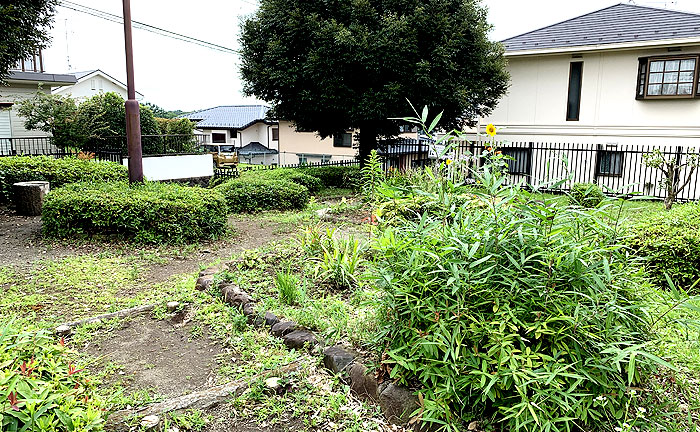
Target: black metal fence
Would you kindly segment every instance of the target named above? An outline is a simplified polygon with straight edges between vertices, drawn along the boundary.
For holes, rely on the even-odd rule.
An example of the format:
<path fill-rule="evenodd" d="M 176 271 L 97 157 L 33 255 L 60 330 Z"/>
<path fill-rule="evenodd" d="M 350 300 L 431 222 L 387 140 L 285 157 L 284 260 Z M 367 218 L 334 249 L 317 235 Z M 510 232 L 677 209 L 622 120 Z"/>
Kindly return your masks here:
<path fill-rule="evenodd" d="M 700 169 L 692 170 L 690 166 L 682 166 L 700 153 L 700 148 L 680 146 L 654 146 L 619 144 L 613 145 L 601 144 L 527 142 L 507 142 L 485 153 L 493 143 L 487 142 L 461 141 L 448 143 L 448 147 L 435 145 L 427 141 L 405 140 L 381 141 L 378 149 L 385 169 L 396 169 L 403 170 L 423 166 L 447 159 L 460 165 L 470 167 L 482 166 L 489 154 L 497 151 L 504 155 L 511 182 L 522 181 L 525 185 L 552 192 L 567 192 L 576 183 L 596 183 L 606 192 L 627 195 L 637 194 L 659 198 L 666 198 L 666 190 L 662 183 L 665 177 L 661 170 L 647 166 L 644 162 L 644 156 L 659 150 L 666 159 L 675 161 L 678 177 L 688 182 L 677 198 L 681 200 L 700 200 Z M 563 182 L 553 186 L 559 180 Z"/>
<path fill-rule="evenodd" d="M 120 149 L 94 145 L 92 146 L 84 146 L 81 150 L 69 148 L 63 148 L 55 145 L 52 137 L 24 137 L 22 138 L 0 138 L 0 157 L 7 156 L 49 156 L 57 158 L 66 157 L 82 157 L 114 162 L 121 163 L 123 158 L 124 154 Z"/>

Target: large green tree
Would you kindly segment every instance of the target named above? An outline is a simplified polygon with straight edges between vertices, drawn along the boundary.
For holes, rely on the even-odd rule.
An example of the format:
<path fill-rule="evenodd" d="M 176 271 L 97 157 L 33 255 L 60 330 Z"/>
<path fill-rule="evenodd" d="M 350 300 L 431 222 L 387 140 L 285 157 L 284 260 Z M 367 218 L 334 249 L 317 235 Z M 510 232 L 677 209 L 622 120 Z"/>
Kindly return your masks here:
<path fill-rule="evenodd" d="M 50 41 L 49 30 L 53 20 L 57 0 L 12 0 L 0 2 L 0 84 L 9 76 L 9 70 L 14 67 L 17 62 L 31 56 L 39 49 L 45 48 Z"/>
<path fill-rule="evenodd" d="M 259 10 L 241 24 L 242 65 L 241 70 L 245 93 L 267 101 L 273 105 L 272 116 L 292 121 L 298 129 L 317 131 L 320 136 L 325 137 L 349 129 L 360 129 L 360 155 L 363 160 L 376 145 L 377 137 L 397 135 L 399 123 L 388 119 L 412 114 L 407 99 L 417 106 L 429 106 L 431 112 L 444 112 L 439 126 L 446 128 L 458 128 L 474 122 L 477 117 L 487 115 L 507 89 L 509 77 L 507 73 L 501 45 L 488 39 L 489 26 L 486 11 L 477 0 L 261 0 Z"/>

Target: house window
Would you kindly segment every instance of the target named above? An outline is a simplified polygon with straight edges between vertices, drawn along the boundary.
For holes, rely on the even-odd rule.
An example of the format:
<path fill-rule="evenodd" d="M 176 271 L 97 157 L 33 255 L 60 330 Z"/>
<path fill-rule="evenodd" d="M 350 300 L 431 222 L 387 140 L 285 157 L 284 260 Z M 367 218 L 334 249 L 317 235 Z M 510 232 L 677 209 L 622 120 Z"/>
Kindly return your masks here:
<path fill-rule="evenodd" d="M 597 150 L 597 175 L 602 176 L 621 176 L 623 171 L 624 155 L 623 151 L 609 150 Z"/>
<path fill-rule="evenodd" d="M 279 139 L 279 128 L 272 128 L 272 140 L 274 141 L 278 141 Z"/>
<path fill-rule="evenodd" d="M 697 84 L 698 80 L 698 65 L 699 61 L 697 56 L 683 56 L 685 57 L 640 58 L 637 86 L 637 99 L 651 98 L 691 98 L 700 92 Z"/>
<path fill-rule="evenodd" d="M 333 146 L 336 147 L 344 147 L 348 148 L 352 147 L 352 133 L 345 133 L 341 134 L 338 134 L 334 135 L 333 140 Z"/>
<path fill-rule="evenodd" d="M 229 133 L 230 138 L 235 140 L 237 137 L 237 131 L 233 130 L 230 130 Z"/>
<path fill-rule="evenodd" d="M 96 79 L 91 79 L 91 90 L 96 90 L 97 88 L 96 83 Z"/>
<path fill-rule="evenodd" d="M 332 155 L 321 155 L 320 160 L 321 163 L 326 163 L 331 161 L 332 157 Z"/>
<path fill-rule="evenodd" d="M 304 165 L 308 163 L 308 160 L 307 155 L 303 154 L 297 154 L 298 159 L 299 161 L 299 165 Z"/>
<path fill-rule="evenodd" d="M 226 143 L 226 134 L 224 133 L 212 133 L 212 143 Z"/>
<path fill-rule="evenodd" d="M 568 94 L 567 108 L 566 121 L 578 121 L 579 119 L 582 84 L 582 76 L 583 62 L 572 62 L 570 65 L 570 70 Z"/>
<path fill-rule="evenodd" d="M 522 174 L 526 175 L 530 174 L 531 160 L 532 154 L 530 149 L 526 148 L 503 148 L 502 151 L 504 155 L 508 157 L 506 161 L 508 168 L 508 172 L 511 174 Z"/>

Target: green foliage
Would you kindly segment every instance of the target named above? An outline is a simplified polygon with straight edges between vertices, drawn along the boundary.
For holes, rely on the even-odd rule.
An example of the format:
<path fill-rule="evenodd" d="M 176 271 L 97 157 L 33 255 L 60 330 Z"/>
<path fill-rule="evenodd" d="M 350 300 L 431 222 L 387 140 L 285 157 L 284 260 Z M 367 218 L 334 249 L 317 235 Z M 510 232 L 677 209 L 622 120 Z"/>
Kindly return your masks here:
<path fill-rule="evenodd" d="M 163 135 L 177 135 L 186 136 L 194 138 L 194 129 L 195 123 L 187 119 L 173 119 L 156 117 L 155 119 L 158 125 L 159 133 Z"/>
<path fill-rule="evenodd" d="M 262 0 L 259 10 L 243 23 L 240 37 L 242 62 L 241 69 L 245 93 L 270 102 L 273 106 L 272 117 L 292 120 L 299 129 L 318 132 L 323 138 L 350 129 L 359 129 L 360 153 L 363 160 L 376 144 L 376 136 L 397 136 L 399 123 L 389 119 L 400 115 L 406 106 L 405 96 L 413 95 L 421 106 L 428 105 L 445 112 L 439 126 L 444 129 L 451 129 L 489 113 L 507 89 L 508 80 L 502 46 L 489 40 L 486 9 L 475 0 L 432 0 L 333 2 L 313 2 L 298 0 Z"/>
<path fill-rule="evenodd" d="M 79 431 L 86 432 L 103 430 L 102 409 L 106 406 L 96 393 L 95 384 L 86 379 L 86 373 L 71 361 L 73 353 L 55 340 L 47 331 L 34 332 L 17 330 L 7 326 L 0 331 L 0 413 L 0 431 Z"/>
<path fill-rule="evenodd" d="M 668 274 L 675 284 L 684 289 L 689 289 L 696 281 L 700 280 L 700 205 L 693 203 L 677 206 L 667 212 L 655 213 L 636 223 L 631 229 L 630 235 L 627 239 L 628 244 L 645 260 L 646 267 L 656 284 L 663 287 L 668 285 L 664 273 Z"/>
<path fill-rule="evenodd" d="M 367 245 L 352 237 L 348 238 L 341 238 L 335 235 L 335 230 L 328 229 L 324 232 L 318 232 L 319 237 L 318 241 L 312 241 L 309 245 L 318 245 L 319 255 L 312 255 L 312 259 L 317 263 L 316 272 L 316 276 L 337 289 L 352 289 L 358 285 L 358 278 L 360 269 L 366 262 L 364 255 Z"/>
<path fill-rule="evenodd" d="M 50 29 L 58 2 L 54 0 L 22 0 L 24 1 L 4 2 L 0 5 L 0 49 L 0 83 L 4 83 L 9 74 L 10 69 L 14 68 L 18 61 L 30 58 L 40 49 L 46 49 L 50 44 Z"/>
<path fill-rule="evenodd" d="M 366 200 L 370 202 L 374 202 L 376 197 L 376 192 L 379 184 L 384 178 L 384 174 L 378 154 L 376 150 L 372 150 L 365 164 L 361 169 L 362 185 L 362 191 Z"/>
<path fill-rule="evenodd" d="M 289 181 L 298 184 L 307 188 L 310 193 L 317 193 L 322 187 L 322 182 L 317 177 L 309 175 L 299 171 L 298 169 L 255 169 L 257 170 L 243 171 L 240 177 L 244 179 L 275 180 L 280 180 Z"/>
<path fill-rule="evenodd" d="M 19 104 L 18 114 L 25 119 L 24 125 L 27 130 L 38 130 L 53 134 L 53 144 L 60 148 L 81 148 L 90 137 L 99 136 L 101 125 L 75 122 L 78 110 L 75 100 L 67 96 L 48 94 L 39 90 L 32 98 L 22 100 Z"/>
<path fill-rule="evenodd" d="M 287 180 L 270 180 L 248 179 L 239 178 L 228 181 L 214 188 L 222 193 L 226 200 L 230 212 L 234 213 L 255 212 L 266 210 L 289 210 L 302 209 L 306 207 L 310 198 L 309 191 L 305 187 Z"/>
<path fill-rule="evenodd" d="M 317 178 L 321 181 L 324 187 L 345 188 L 353 189 L 357 187 L 359 179 L 359 165 L 352 165 L 350 166 L 335 166 L 311 167 L 297 168 L 298 171 Z"/>
<path fill-rule="evenodd" d="M 25 156 L 0 158 L 0 202 L 12 200 L 12 185 L 17 182 L 32 181 L 49 181 L 52 189 L 58 188 L 68 183 L 85 182 L 101 182 L 126 180 L 128 176 L 126 167 L 116 163 L 81 160 L 74 158 L 64 158 L 56 159 L 44 156 L 29 157 Z"/>
<path fill-rule="evenodd" d="M 223 234 L 226 228 L 226 203 L 223 196 L 214 190 L 161 183 L 149 183 L 132 185 L 122 182 L 108 183 L 85 183 L 73 184 L 50 192 L 47 196 L 42 215 L 43 231 L 47 236 L 60 238 L 98 234 L 103 235 L 115 235 L 140 243 L 183 243 L 215 238 Z"/>
<path fill-rule="evenodd" d="M 451 223 L 426 215 L 420 220 L 389 229 L 376 241 L 378 281 L 385 293 L 386 339 L 391 341 L 389 355 L 393 376 L 404 382 L 416 379 L 423 385 L 426 404 L 425 418 L 455 425 L 483 414 L 505 422 L 509 431 L 567 430 L 574 425 L 593 425 L 622 413 L 627 386 L 639 384 L 647 375 L 655 357 L 644 351 L 646 322 L 640 306 L 634 302 L 634 285 L 630 279 L 630 261 L 613 242 L 615 234 L 598 213 L 589 215 L 524 198 L 516 189 L 501 189 L 502 179 L 495 183 L 479 178 L 490 193 L 476 195 L 487 205 L 477 210 L 459 210 Z M 600 404 L 599 396 L 606 396 L 606 405 Z"/>
<path fill-rule="evenodd" d="M 174 119 L 184 114 L 187 114 L 187 112 L 180 110 L 173 110 L 169 111 L 155 104 L 146 101 L 143 105 L 151 110 L 156 118 L 170 119 Z"/>
<path fill-rule="evenodd" d="M 580 206 L 586 208 L 596 208 L 605 200 L 605 196 L 599 186 L 593 183 L 577 183 L 572 186 L 569 198 L 570 204 Z"/>
<path fill-rule="evenodd" d="M 292 272 L 286 271 L 288 272 L 277 272 L 275 281 L 278 292 L 279 299 L 283 304 L 292 305 L 300 304 L 303 300 L 305 296 L 305 291 L 298 278 Z"/>

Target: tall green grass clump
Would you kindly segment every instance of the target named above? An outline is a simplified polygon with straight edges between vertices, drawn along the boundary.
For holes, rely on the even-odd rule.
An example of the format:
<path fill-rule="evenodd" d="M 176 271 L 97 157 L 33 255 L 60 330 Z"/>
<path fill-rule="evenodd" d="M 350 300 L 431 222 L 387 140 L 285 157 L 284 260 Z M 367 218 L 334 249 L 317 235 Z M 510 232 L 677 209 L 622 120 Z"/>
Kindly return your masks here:
<path fill-rule="evenodd" d="M 305 290 L 296 276 L 293 273 L 289 272 L 279 272 L 276 274 L 275 283 L 278 291 L 279 299 L 283 304 L 292 305 L 296 305 L 301 303 L 305 296 Z"/>
<path fill-rule="evenodd" d="M 629 407 L 630 389 L 643 383 L 656 363 L 671 366 L 646 351 L 649 322 L 635 296 L 634 264 L 617 241 L 618 233 L 601 209 L 587 212 L 533 199 L 517 186 L 506 186 L 507 179 L 488 164 L 473 174 L 479 187 L 468 190 L 446 176 L 435 178 L 443 209 L 450 209 L 450 218 L 428 212 L 385 229 L 374 242 L 375 278 L 383 296 L 381 339 L 392 378 L 418 389 L 422 396 L 421 419 L 449 431 L 465 430 L 468 423 L 476 419 L 497 422 L 504 431 L 572 431 L 609 430 L 623 422 Z M 480 205 L 466 207 L 454 205 L 467 190 Z"/>

